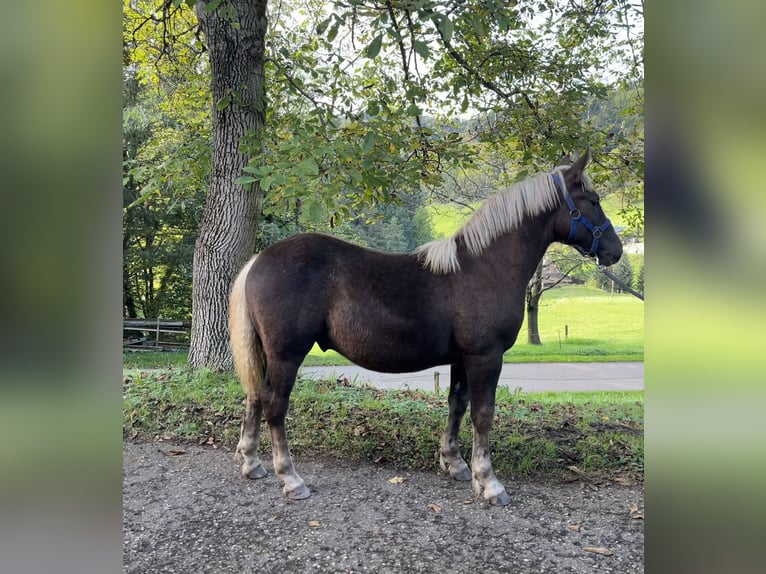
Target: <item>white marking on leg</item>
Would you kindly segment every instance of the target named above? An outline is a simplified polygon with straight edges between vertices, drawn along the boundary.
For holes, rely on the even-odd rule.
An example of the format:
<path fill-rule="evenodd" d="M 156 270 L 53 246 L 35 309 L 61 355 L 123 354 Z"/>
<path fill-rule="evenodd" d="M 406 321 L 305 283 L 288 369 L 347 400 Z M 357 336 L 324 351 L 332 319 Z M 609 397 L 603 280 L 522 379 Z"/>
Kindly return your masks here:
<path fill-rule="evenodd" d="M 472 455 L 472 465 L 473 475 L 472 486 L 477 495 L 483 494 L 484 499 L 493 504 L 505 505 L 510 501 L 510 497 L 506 493 L 505 488 L 494 475 L 488 451 L 484 447 L 474 444 L 474 449 Z"/>
<path fill-rule="evenodd" d="M 250 479 L 264 478 L 268 473 L 263 466 L 257 452 L 258 443 L 250 437 L 241 437 L 238 443 L 235 453 L 235 457 L 241 457 L 243 464 L 241 470 L 243 477 Z"/>
<path fill-rule="evenodd" d="M 297 473 L 294 468 L 289 452 L 285 449 L 274 449 L 273 459 L 275 472 L 280 480 L 284 483 L 283 494 L 292 499 L 303 499 L 311 495 L 303 480 Z"/>

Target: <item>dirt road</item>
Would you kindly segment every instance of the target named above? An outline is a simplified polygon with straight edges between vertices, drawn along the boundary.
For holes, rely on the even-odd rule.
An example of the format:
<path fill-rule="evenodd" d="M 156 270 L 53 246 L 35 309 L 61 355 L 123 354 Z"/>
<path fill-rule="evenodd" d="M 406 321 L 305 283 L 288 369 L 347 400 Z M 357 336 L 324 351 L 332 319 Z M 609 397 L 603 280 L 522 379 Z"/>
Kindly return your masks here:
<path fill-rule="evenodd" d="M 170 443 L 124 443 L 124 531 L 123 542 L 125 573 L 201 573 L 406 572 L 591 573 L 610 572 L 627 574 L 643 572 L 643 489 L 612 485 L 528 483 L 503 478 L 513 501 L 505 508 L 489 507 L 471 493 L 470 484 L 454 482 L 436 470 L 425 472 L 402 471 L 369 463 L 353 464 L 298 458 L 295 465 L 312 491 L 311 499 L 290 502 L 282 496 L 274 474 L 256 482 L 241 479 L 231 451 Z M 606 549 L 611 555 L 597 554 L 586 547 Z"/>

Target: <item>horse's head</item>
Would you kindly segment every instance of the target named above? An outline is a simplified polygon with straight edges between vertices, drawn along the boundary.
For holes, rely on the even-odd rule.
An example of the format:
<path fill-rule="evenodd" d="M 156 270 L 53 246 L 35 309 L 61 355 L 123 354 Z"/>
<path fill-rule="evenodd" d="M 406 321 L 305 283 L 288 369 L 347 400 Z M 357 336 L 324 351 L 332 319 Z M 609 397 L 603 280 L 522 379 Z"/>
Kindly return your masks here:
<path fill-rule="evenodd" d="M 577 161 L 568 166 L 557 168 L 552 176 L 564 199 L 556 214 L 555 228 L 556 240 L 575 247 L 581 254 L 595 257 L 600 265 L 612 265 L 620 259 L 623 250 L 621 241 L 600 205 L 598 194 L 594 191 L 590 181 L 583 172 L 590 159 L 589 148 Z"/>

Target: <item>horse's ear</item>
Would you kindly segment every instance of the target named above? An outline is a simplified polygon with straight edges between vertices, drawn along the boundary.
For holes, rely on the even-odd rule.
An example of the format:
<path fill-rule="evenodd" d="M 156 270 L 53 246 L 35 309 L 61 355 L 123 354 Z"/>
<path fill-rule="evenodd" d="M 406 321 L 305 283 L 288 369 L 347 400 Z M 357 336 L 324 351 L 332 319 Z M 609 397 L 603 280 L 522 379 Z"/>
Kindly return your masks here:
<path fill-rule="evenodd" d="M 555 165 L 554 167 L 556 168 L 558 167 L 569 166 L 572 164 L 572 160 L 570 156 L 568 155 L 563 155 L 558 161 Z"/>
<path fill-rule="evenodd" d="M 584 153 L 572 164 L 566 172 L 565 176 L 568 188 L 574 185 L 582 182 L 582 176 L 585 168 L 591 159 L 590 147 L 588 146 Z"/>

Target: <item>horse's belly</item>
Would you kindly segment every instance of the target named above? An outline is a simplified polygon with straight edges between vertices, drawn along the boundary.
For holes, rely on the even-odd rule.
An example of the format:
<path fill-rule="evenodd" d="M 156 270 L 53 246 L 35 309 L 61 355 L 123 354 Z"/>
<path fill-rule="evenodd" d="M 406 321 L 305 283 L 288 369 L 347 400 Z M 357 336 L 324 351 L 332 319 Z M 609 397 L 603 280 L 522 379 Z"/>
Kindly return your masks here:
<path fill-rule="evenodd" d="M 380 372 L 397 373 L 405 373 L 419 371 L 441 364 L 447 363 L 447 360 L 439 360 L 435 358 L 428 360 L 421 356 L 418 357 L 398 355 L 394 356 L 372 356 L 366 355 L 355 358 L 348 358 L 354 363 L 366 369 Z"/>
<path fill-rule="evenodd" d="M 361 367 L 381 372 L 409 372 L 421 370 L 448 362 L 448 334 L 435 332 L 426 328 L 395 328 L 390 325 L 378 325 L 379 329 L 368 326 L 350 325 L 345 329 L 333 329 L 324 343 Z"/>

